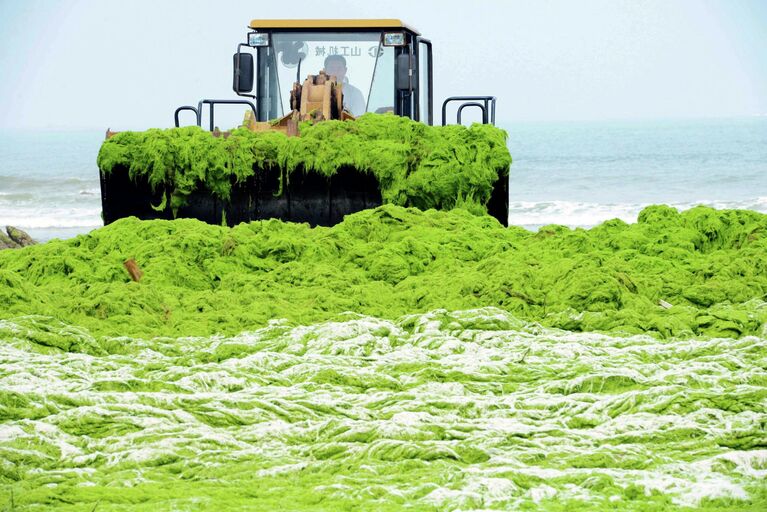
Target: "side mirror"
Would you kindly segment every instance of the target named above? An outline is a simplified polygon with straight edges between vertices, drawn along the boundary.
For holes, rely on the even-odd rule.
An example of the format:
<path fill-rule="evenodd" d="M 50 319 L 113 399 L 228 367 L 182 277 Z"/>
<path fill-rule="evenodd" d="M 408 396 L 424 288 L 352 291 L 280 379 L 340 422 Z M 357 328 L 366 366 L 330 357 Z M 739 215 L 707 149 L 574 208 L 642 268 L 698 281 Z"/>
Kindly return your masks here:
<path fill-rule="evenodd" d="M 254 64 L 253 55 L 249 53 L 236 52 L 233 57 L 234 72 L 233 73 L 233 90 L 238 94 L 251 92 L 253 90 L 254 74 Z"/>
<path fill-rule="evenodd" d="M 410 66 L 410 56 L 407 54 L 399 54 L 396 59 L 396 76 L 395 81 L 397 90 L 412 90 L 412 78 Z"/>

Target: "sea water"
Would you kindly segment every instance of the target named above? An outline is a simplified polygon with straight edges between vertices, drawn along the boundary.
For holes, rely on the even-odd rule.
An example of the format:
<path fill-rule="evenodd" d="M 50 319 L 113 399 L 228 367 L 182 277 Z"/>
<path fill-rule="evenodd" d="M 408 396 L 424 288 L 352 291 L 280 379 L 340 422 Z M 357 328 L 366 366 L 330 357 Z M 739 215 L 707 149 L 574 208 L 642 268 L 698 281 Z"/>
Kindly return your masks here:
<path fill-rule="evenodd" d="M 53 238 L 70 238 L 78 234 L 85 233 L 102 225 L 99 175 L 96 159 L 100 145 L 104 139 L 104 132 L 88 131 L 0 131 L 0 229 L 10 225 L 23 229 L 40 242 Z"/>
<path fill-rule="evenodd" d="M 532 229 L 552 223 L 588 228 L 612 217 L 634 222 L 640 209 L 649 204 L 665 203 L 684 210 L 699 203 L 721 208 L 745 208 L 767 213 L 767 118 L 742 118 L 736 119 L 542 123 L 509 123 L 501 125 L 509 132 L 508 145 L 514 160 L 511 168 L 509 222 Z M 11 225 L 27 230 L 38 239 L 67 238 L 102 225 L 100 192 L 96 158 L 105 133 L 98 131 L 61 132 L 39 131 L 2 131 L 0 135 L 0 226 Z"/>
<path fill-rule="evenodd" d="M 514 161 L 511 168 L 509 218 L 511 223 L 533 228 L 552 223 L 588 228 L 610 218 L 619 218 L 627 222 L 635 221 L 640 210 L 648 204 L 668 204 L 683 210 L 701 203 L 718 208 L 737 208 L 767 212 L 767 118 L 673 121 L 648 121 L 547 123 L 508 125 L 508 144 Z"/>

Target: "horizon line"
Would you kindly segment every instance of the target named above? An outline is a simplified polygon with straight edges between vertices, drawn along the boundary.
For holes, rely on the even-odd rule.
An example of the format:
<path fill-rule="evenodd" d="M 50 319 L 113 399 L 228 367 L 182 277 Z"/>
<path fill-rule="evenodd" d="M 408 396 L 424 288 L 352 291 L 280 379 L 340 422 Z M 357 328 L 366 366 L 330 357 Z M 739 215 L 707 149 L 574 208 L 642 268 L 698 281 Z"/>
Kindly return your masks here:
<path fill-rule="evenodd" d="M 657 117 L 653 116 L 641 117 L 615 117 L 593 118 L 521 118 L 512 120 L 506 119 L 501 119 L 496 122 L 497 126 L 520 123 L 529 124 L 572 123 L 630 122 L 659 122 L 692 121 L 738 120 L 767 118 L 767 113 L 761 114 L 752 114 L 701 116 L 679 116 Z M 44 131 L 57 132 L 81 132 L 86 131 L 90 132 L 101 131 L 105 132 L 113 127 L 77 126 L 45 125 L 37 126 L 0 126 L 0 132 Z M 140 131 L 157 128 L 164 129 L 173 127 L 144 126 L 145 127 L 128 127 L 117 131 Z M 436 122 L 433 126 L 439 126 Z"/>

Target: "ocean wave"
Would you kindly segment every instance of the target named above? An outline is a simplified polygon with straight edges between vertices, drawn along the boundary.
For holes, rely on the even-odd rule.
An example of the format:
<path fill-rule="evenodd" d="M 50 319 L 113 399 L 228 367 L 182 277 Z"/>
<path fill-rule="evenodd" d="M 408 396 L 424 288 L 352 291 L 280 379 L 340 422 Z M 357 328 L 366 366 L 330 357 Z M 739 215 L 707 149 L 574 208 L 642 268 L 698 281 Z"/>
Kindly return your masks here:
<path fill-rule="evenodd" d="M 31 192 L 4 192 L 0 191 L 0 201 L 6 203 L 10 203 L 22 201 L 28 201 L 34 199 L 34 194 Z"/>
<path fill-rule="evenodd" d="M 635 222 L 641 210 L 653 203 L 600 203 L 553 200 L 555 201 L 511 201 L 509 207 L 509 224 L 535 228 L 550 224 L 557 224 L 573 227 L 592 227 L 608 220 L 617 218 L 629 223 Z M 696 201 L 668 203 L 679 210 L 686 210 L 698 205 L 705 205 L 720 209 L 747 209 L 767 213 L 767 195 L 743 200 L 712 200 L 704 199 Z"/>
<path fill-rule="evenodd" d="M 17 207 L 15 208 L 0 208 L 0 225 L 11 225 L 23 229 L 82 228 L 97 227 L 103 225 L 100 207 L 53 208 L 37 207 Z"/>
<path fill-rule="evenodd" d="M 617 218 L 629 223 L 636 222 L 639 212 L 652 203 L 598 203 L 567 201 L 512 201 L 509 206 L 509 224 L 535 229 L 548 224 L 557 224 L 572 227 L 592 227 L 608 220 Z M 100 204 L 95 203 L 87 207 L 60 207 L 30 206 L 30 194 L 2 192 L 0 196 L 0 225 L 12 225 L 24 229 L 43 229 L 93 227 L 98 227 L 102 225 Z M 686 210 L 698 205 L 705 205 L 720 209 L 746 209 L 767 213 L 767 195 L 753 199 L 736 201 L 713 200 L 673 203 L 669 205 L 680 210 Z M 82 189 L 78 194 L 91 198 L 99 197 L 100 189 Z"/>
<path fill-rule="evenodd" d="M 11 187 L 23 189 L 35 188 L 40 186 L 63 185 L 87 185 L 98 184 L 98 176 L 97 172 L 92 176 L 85 177 L 69 176 L 48 176 L 44 173 L 50 171 L 41 171 L 42 174 L 38 175 L 33 173 L 22 175 L 0 175 L 0 187 Z"/>

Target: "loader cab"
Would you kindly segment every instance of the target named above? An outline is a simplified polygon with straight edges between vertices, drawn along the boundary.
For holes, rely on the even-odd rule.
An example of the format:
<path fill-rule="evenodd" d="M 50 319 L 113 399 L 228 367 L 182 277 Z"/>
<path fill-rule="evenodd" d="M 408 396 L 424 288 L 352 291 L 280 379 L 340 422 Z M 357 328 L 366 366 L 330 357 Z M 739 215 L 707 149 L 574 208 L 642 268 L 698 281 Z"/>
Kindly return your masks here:
<path fill-rule="evenodd" d="M 383 113 L 388 112 L 433 125 L 433 97 L 432 44 L 412 28 L 395 19 L 373 20 L 253 20 L 250 24 L 246 43 L 240 44 L 234 58 L 234 89 L 237 95 L 254 98 L 257 121 L 267 121 L 279 118 L 291 111 L 290 98 L 292 83 L 301 81 L 309 74 L 317 74 L 330 62 L 345 75 L 342 80 L 345 102 L 350 101 L 349 109 L 355 117 L 367 112 Z"/>

